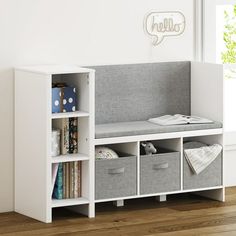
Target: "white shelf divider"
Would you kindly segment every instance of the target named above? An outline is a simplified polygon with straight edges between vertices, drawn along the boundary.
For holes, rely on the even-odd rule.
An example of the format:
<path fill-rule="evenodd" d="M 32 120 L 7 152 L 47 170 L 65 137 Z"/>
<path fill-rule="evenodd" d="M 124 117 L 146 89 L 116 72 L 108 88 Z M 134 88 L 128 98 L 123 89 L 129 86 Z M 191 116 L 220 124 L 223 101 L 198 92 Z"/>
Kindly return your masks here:
<path fill-rule="evenodd" d="M 61 207 L 71 206 L 78 205 L 89 204 L 89 200 L 83 197 L 78 198 L 64 199 L 59 200 L 57 199 L 52 199 L 52 203 L 51 206 L 52 208 Z"/>
<path fill-rule="evenodd" d="M 55 157 L 51 157 L 52 164 L 53 163 L 59 163 L 68 162 L 81 161 L 85 161 L 89 160 L 89 156 L 84 154 L 78 153 L 74 154 L 69 154 L 57 156 Z"/>
<path fill-rule="evenodd" d="M 57 113 L 53 113 L 52 115 L 52 119 L 68 118 L 77 117 L 89 117 L 89 113 L 88 112 L 80 111 L 74 111 L 76 112 L 71 112 Z"/>

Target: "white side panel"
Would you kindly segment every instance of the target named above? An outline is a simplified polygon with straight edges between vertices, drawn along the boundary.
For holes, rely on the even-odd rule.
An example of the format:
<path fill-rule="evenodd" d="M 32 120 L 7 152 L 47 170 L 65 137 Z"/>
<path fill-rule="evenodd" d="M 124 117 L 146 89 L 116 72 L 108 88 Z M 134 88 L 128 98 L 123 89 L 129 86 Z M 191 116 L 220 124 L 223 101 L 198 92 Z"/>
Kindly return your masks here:
<path fill-rule="evenodd" d="M 191 65 L 191 114 L 193 115 L 200 116 L 211 119 L 215 121 L 224 122 L 223 115 L 223 103 L 224 105 L 223 92 L 224 87 L 223 78 L 223 66 L 216 64 L 204 63 L 192 62 Z"/>
<path fill-rule="evenodd" d="M 51 182 L 50 178 L 51 174 L 51 166 L 49 157 L 50 143 L 50 135 L 51 125 L 50 114 L 51 108 L 50 104 L 51 98 L 51 83 L 50 76 L 36 74 L 17 70 L 15 73 L 15 211 L 44 222 L 51 222 L 51 211 L 49 207 L 50 201 Z"/>
<path fill-rule="evenodd" d="M 223 189 L 209 190 L 208 192 L 208 190 L 200 192 L 198 192 L 194 193 L 194 194 L 204 197 L 215 200 L 223 202 L 225 202 L 225 188 L 221 188 Z"/>
<path fill-rule="evenodd" d="M 224 166 L 225 164 L 224 180 L 225 186 L 228 187 L 236 186 L 236 173 L 235 169 L 236 165 L 236 148 L 235 148 L 232 150 L 227 150 L 227 146 L 226 145 L 225 156 L 225 161 Z"/>

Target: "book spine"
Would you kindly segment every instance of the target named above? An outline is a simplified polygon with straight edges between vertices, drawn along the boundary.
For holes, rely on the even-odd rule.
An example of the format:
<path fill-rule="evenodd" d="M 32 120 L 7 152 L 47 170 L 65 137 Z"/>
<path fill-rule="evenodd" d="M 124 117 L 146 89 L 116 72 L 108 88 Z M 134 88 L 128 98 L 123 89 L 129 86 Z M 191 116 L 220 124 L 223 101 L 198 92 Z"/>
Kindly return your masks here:
<path fill-rule="evenodd" d="M 63 163 L 63 199 L 67 198 L 66 197 L 66 163 Z"/>
<path fill-rule="evenodd" d="M 70 192 L 69 190 L 70 194 L 69 192 L 70 198 L 74 198 L 74 163 L 72 162 L 70 162 L 70 175 L 69 177 L 70 181 L 69 186 Z"/>
<path fill-rule="evenodd" d="M 58 163 L 54 163 L 53 165 L 52 163 L 52 190 L 51 194 L 53 194 L 53 192 L 56 180 L 57 176 L 58 168 L 59 164 Z"/>
<path fill-rule="evenodd" d="M 63 170 L 62 163 L 59 163 L 57 174 L 57 176 L 54 189 L 53 193 L 53 197 L 57 199 L 63 199 Z"/>
<path fill-rule="evenodd" d="M 76 118 L 69 118 L 69 153 L 77 153 L 78 151 L 78 119 Z"/>
<path fill-rule="evenodd" d="M 62 133 L 61 137 L 62 135 L 61 147 L 62 151 L 61 149 L 63 155 L 67 154 L 68 152 L 69 154 L 69 119 L 67 118 L 63 119 L 61 120 L 63 120 L 62 123 Z"/>
<path fill-rule="evenodd" d="M 65 176 L 66 180 L 66 184 L 65 189 L 66 198 L 69 198 L 69 182 L 70 184 L 69 176 L 70 172 L 69 174 L 70 170 L 69 172 L 70 167 L 69 169 L 69 163 L 66 163 L 66 178 Z"/>
<path fill-rule="evenodd" d="M 78 183 L 78 179 L 79 181 L 78 176 L 79 172 L 78 167 L 79 169 L 78 161 L 77 161 L 75 162 L 74 163 L 74 197 L 77 198 L 79 197 L 78 186 L 79 188 Z"/>
<path fill-rule="evenodd" d="M 81 195 L 82 189 L 82 163 L 80 160 L 78 163 L 78 197 L 81 197 L 82 193 Z"/>

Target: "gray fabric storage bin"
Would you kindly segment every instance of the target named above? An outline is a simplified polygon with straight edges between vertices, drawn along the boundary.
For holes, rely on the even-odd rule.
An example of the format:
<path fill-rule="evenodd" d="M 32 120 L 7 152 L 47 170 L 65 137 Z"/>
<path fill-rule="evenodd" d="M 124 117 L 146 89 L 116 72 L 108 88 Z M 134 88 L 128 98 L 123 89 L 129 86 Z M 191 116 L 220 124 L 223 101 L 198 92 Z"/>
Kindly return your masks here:
<path fill-rule="evenodd" d="M 175 191 L 180 190 L 180 162 L 180 152 L 169 151 L 165 150 L 164 153 L 156 154 L 150 156 L 146 155 L 141 155 L 140 170 L 141 177 L 140 182 L 140 190 L 141 194 L 149 194 L 167 192 Z"/>
<path fill-rule="evenodd" d="M 205 169 L 199 174 L 197 175 L 193 172 L 188 163 L 184 153 L 183 160 L 183 172 L 184 170 L 183 179 L 183 186 L 185 190 L 203 188 L 213 187 L 222 185 L 222 151 L 215 160 Z M 196 142 L 192 142 L 194 143 L 185 144 L 186 149 L 199 148 L 204 146 L 206 145 Z"/>
<path fill-rule="evenodd" d="M 95 165 L 95 200 L 103 199 L 107 199 L 121 197 L 132 196 L 137 194 L 137 160 L 136 156 L 125 156 L 123 155 L 117 159 L 105 160 L 96 160 Z"/>

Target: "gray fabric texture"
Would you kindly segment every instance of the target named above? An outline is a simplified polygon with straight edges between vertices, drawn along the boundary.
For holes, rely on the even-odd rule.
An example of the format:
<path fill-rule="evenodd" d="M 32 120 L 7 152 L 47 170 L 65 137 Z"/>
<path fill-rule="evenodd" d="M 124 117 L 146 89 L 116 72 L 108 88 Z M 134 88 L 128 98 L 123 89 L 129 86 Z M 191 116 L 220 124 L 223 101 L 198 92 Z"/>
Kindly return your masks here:
<path fill-rule="evenodd" d="M 141 167 L 140 190 L 141 194 L 148 194 L 166 192 L 175 191 L 180 190 L 180 152 L 169 152 L 167 153 L 159 154 L 155 154 L 151 156 L 141 156 L 140 169 Z M 161 168 L 162 164 L 164 168 Z"/>
<path fill-rule="evenodd" d="M 103 160 L 96 160 L 95 165 L 95 199 L 97 200 L 102 199 L 122 197 L 128 196 L 132 196 L 137 194 L 137 159 L 134 155 L 129 157 L 121 157 L 117 159 Z"/>
<path fill-rule="evenodd" d="M 210 165 L 199 174 L 198 175 L 194 174 L 187 161 L 185 157 L 185 155 L 183 163 L 184 165 L 183 169 L 184 173 L 184 189 L 186 190 L 190 189 L 205 188 L 210 187 L 221 186 L 222 184 L 222 153 L 218 155 L 218 156 Z M 198 142 L 189 142 L 185 144 L 184 145 L 185 149 L 199 148 L 207 145 L 205 145 Z"/>
<path fill-rule="evenodd" d="M 134 64 L 126 65 L 115 65 L 95 66 L 89 67 L 96 70 L 95 89 L 95 116 L 96 124 L 149 120 L 147 119 L 167 114 L 174 114 L 178 113 L 186 115 L 190 115 L 190 62 L 164 62 L 162 63 Z"/>
<path fill-rule="evenodd" d="M 176 132 L 187 131 L 198 130 L 211 129 L 222 128 L 222 124 L 220 122 L 216 122 L 207 124 L 196 124 L 180 125 L 166 126 L 162 126 L 146 121 L 137 121 L 135 122 L 129 122 L 113 123 L 96 125 L 95 128 L 95 137 L 96 139 L 103 138 L 120 137 L 124 136 L 143 135 L 148 134 L 165 133 Z"/>

